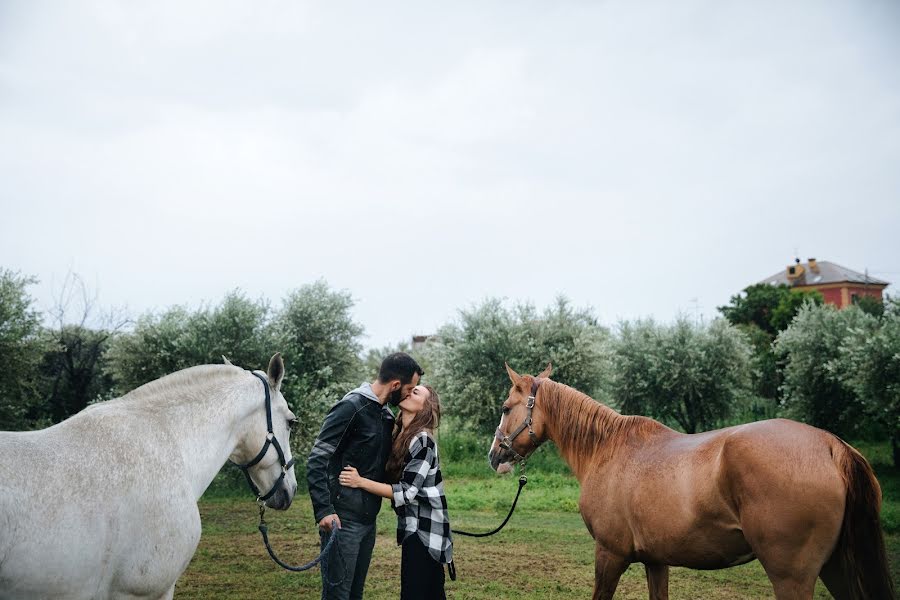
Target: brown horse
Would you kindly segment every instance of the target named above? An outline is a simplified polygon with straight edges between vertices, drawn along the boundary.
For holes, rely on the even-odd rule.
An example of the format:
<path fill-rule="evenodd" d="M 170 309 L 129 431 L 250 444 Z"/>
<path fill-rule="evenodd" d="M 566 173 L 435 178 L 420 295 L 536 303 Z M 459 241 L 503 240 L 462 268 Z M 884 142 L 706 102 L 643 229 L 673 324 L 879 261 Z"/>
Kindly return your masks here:
<path fill-rule="evenodd" d="M 692 435 L 679 433 L 647 417 L 622 415 L 567 386 L 549 380 L 551 366 L 537 377 L 521 376 L 506 365 L 513 384 L 488 456 L 492 467 L 523 461 L 543 440 L 553 440 L 581 484 L 580 512 L 596 544 L 594 600 L 612 598 L 621 575 L 632 562 L 644 562 L 651 600 L 668 599 L 668 566 L 702 569 L 726 568 L 758 559 L 764 567 L 778 599 L 811 599 L 819 576 L 836 599 L 895 599 L 879 519 L 881 489 L 869 465 L 859 452 L 828 432 L 781 418 Z"/>

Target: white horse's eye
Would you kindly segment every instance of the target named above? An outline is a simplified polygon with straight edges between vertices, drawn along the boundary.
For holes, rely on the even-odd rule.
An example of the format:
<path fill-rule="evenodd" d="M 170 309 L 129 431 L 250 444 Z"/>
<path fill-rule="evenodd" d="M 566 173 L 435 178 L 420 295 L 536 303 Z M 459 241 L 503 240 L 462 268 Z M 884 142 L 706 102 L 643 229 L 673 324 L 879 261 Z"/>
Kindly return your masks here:
<path fill-rule="evenodd" d="M 287 421 L 288 425 L 289 432 L 292 434 L 296 432 L 299 423 L 298 419 L 292 419 Z"/>

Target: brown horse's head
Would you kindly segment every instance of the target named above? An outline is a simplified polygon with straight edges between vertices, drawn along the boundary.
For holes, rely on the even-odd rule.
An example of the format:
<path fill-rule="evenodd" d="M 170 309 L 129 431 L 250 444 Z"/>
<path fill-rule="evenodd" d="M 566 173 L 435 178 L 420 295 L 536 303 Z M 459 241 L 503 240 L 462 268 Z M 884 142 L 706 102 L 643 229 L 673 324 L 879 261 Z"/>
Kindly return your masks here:
<path fill-rule="evenodd" d="M 489 451 L 489 463 L 494 470 L 503 473 L 508 472 L 511 465 L 528 457 L 546 437 L 540 404 L 535 403 L 529 408 L 529 398 L 538 395 L 538 385 L 540 380 L 548 378 L 552 371 L 552 365 L 548 364 L 547 368 L 537 377 L 519 375 L 507 363 L 506 368 L 512 383 L 509 396 L 502 406 L 501 418 Z"/>

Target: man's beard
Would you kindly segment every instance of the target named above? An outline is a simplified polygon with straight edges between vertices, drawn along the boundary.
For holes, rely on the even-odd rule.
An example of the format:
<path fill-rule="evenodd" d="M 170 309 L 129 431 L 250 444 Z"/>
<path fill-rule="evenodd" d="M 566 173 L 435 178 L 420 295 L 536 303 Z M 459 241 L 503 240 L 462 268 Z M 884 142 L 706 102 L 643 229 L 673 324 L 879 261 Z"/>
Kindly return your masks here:
<path fill-rule="evenodd" d="M 401 403 L 403 399 L 401 395 L 402 387 L 390 393 L 388 397 L 388 403 L 392 406 L 397 406 Z"/>

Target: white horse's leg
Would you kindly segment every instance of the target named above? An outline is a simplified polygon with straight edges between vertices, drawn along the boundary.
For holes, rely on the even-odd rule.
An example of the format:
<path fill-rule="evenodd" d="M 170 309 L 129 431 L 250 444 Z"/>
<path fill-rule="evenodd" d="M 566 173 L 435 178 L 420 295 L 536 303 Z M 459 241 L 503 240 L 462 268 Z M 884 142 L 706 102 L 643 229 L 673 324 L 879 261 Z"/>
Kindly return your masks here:
<path fill-rule="evenodd" d="M 171 588 L 164 594 L 160 597 L 160 600 L 172 600 L 174 596 L 175 588 L 175 584 L 173 584 Z"/>

